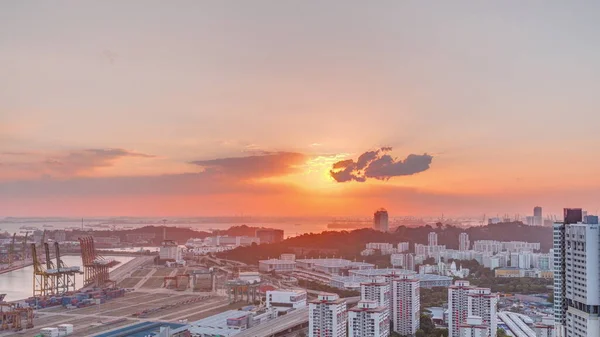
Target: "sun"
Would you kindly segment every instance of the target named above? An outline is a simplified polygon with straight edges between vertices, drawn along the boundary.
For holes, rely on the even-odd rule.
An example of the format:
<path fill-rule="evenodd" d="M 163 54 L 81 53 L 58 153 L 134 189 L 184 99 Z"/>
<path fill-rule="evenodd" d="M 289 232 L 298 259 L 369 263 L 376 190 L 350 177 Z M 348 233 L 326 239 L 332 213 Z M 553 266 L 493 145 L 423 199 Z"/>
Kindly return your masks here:
<path fill-rule="evenodd" d="M 323 191 L 338 191 L 344 189 L 343 185 L 335 181 L 330 175 L 330 171 L 333 164 L 347 157 L 347 154 L 338 154 L 334 155 L 321 155 L 312 157 L 302 164 L 296 166 L 297 170 L 296 173 L 280 177 L 274 177 L 261 180 L 265 182 L 282 183 L 287 183 L 295 185 L 305 189 Z"/>

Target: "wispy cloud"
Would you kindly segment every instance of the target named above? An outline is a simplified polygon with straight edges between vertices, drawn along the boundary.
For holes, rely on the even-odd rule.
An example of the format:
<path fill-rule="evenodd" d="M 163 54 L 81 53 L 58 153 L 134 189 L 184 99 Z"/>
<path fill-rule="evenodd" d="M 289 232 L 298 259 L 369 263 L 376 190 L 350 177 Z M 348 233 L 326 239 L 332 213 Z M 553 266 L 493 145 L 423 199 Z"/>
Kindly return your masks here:
<path fill-rule="evenodd" d="M 1 152 L 0 158 L 4 168 L 12 170 L 17 170 L 24 174 L 51 175 L 51 176 L 70 177 L 77 176 L 81 174 L 88 173 L 100 168 L 113 166 L 119 159 L 128 157 L 149 158 L 153 158 L 153 155 L 135 152 L 118 148 L 110 148 L 106 149 L 89 149 L 73 150 L 56 153 L 18 152 Z M 0 171 L 0 177 L 2 177 L 2 171 Z"/>

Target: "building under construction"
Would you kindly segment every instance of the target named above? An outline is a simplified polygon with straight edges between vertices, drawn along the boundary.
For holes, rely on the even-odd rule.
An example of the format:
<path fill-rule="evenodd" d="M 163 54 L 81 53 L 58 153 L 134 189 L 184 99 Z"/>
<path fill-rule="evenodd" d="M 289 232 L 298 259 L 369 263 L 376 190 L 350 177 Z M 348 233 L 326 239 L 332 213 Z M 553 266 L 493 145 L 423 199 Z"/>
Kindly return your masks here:
<path fill-rule="evenodd" d="M 110 280 L 109 275 L 109 269 L 120 263 L 112 259 L 106 259 L 99 254 L 98 253 L 95 248 L 94 240 L 92 236 L 89 236 L 78 239 L 80 243 L 82 262 L 84 270 L 84 286 L 105 287 L 114 286 L 115 282 Z"/>
<path fill-rule="evenodd" d="M 81 274 L 80 267 L 69 267 L 62 261 L 58 242 L 54 242 L 54 247 L 55 259 L 53 262 L 50 252 L 49 243 L 42 243 L 45 254 L 45 263 L 43 264 L 40 262 L 35 244 L 31 244 L 31 250 L 34 268 L 33 279 L 33 296 L 53 296 L 65 294 L 66 292 L 76 290 L 75 275 Z"/>

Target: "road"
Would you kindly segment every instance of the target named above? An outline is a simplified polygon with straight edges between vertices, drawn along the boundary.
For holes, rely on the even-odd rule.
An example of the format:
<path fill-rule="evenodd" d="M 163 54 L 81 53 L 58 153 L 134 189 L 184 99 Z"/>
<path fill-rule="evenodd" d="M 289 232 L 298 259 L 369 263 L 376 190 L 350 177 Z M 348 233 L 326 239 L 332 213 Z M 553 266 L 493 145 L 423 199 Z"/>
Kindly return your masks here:
<path fill-rule="evenodd" d="M 236 337 L 267 337 L 294 327 L 304 323 L 308 322 L 308 307 L 299 309 L 277 318 L 245 330 L 234 336 Z M 361 297 L 346 298 L 347 305 L 351 305 L 357 303 Z"/>

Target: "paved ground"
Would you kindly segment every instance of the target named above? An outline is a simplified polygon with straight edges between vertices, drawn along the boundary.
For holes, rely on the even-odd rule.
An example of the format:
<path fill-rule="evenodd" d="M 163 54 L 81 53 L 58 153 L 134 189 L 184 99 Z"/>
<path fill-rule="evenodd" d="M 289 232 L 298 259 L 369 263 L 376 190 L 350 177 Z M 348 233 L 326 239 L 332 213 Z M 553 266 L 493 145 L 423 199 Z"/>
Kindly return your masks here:
<path fill-rule="evenodd" d="M 177 322 L 181 319 L 198 319 L 227 309 L 229 305 L 226 297 L 216 296 L 209 293 L 185 293 L 163 290 L 155 291 L 136 291 L 128 293 L 124 297 L 111 300 L 103 304 L 84 308 L 68 309 L 61 307 L 55 307 L 36 311 L 36 316 L 34 320 L 35 328 L 17 333 L 13 332 L 0 332 L 0 336 L 35 336 L 42 327 L 55 327 L 59 324 L 69 323 L 74 325 L 75 336 L 87 336 L 110 330 L 127 325 L 145 321 Z M 154 310 L 143 317 L 133 315 L 144 310 Z M 241 307 L 244 303 L 240 303 L 231 307 Z"/>

